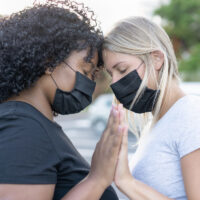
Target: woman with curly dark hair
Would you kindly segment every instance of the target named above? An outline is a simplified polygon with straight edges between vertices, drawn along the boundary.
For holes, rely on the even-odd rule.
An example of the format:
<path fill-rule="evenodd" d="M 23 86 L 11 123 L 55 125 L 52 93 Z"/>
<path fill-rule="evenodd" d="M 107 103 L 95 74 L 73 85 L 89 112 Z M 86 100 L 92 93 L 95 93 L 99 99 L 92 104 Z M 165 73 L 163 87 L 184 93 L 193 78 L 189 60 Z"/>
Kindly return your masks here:
<path fill-rule="evenodd" d="M 114 200 L 118 199 L 113 189 L 109 186 L 112 182 L 123 132 L 126 128 L 119 128 L 123 114 L 120 107 L 113 107 L 107 127 L 97 147 L 93 157 L 91 171 L 88 164 L 77 151 L 60 126 L 53 119 L 53 113 L 70 114 L 79 112 L 91 103 L 93 93 L 95 86 L 94 78 L 96 73 L 100 68 L 99 54 L 103 38 L 101 31 L 98 27 L 92 11 L 82 5 L 69 1 L 48 0 L 45 4 L 35 3 L 33 7 L 29 8 L 3 19 L 0 24 L 0 199 L 25 200 L 42 200 L 59 199 L 66 200 L 70 199 L 87 200 L 104 199 Z"/>

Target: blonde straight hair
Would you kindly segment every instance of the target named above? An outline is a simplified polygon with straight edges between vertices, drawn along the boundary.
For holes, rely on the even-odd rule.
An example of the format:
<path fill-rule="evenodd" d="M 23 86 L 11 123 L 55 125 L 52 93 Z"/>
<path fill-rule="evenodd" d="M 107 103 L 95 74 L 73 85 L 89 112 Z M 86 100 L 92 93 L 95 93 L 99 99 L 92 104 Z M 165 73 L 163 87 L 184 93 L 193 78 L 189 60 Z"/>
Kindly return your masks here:
<path fill-rule="evenodd" d="M 127 119 L 129 123 L 129 127 L 138 138 L 143 133 L 152 128 L 159 118 L 159 114 L 161 109 L 163 105 L 163 100 L 166 94 L 170 96 L 170 87 L 172 83 L 172 80 L 176 80 L 178 82 L 180 81 L 178 70 L 176 57 L 174 52 L 173 47 L 168 35 L 161 27 L 147 19 L 142 17 L 129 17 L 131 18 L 124 19 L 117 23 L 105 38 L 105 41 L 102 48 L 115 52 L 137 56 L 139 58 L 144 62 L 145 66 L 145 73 L 140 87 L 137 93 L 135 98 L 133 99 L 131 107 L 138 101 L 142 94 L 148 82 L 148 78 L 151 74 L 157 81 L 153 64 L 151 53 L 155 51 L 159 51 L 163 53 L 164 57 L 164 61 L 162 66 L 159 72 L 159 77 L 157 83 L 157 90 L 160 90 L 160 92 L 156 105 L 154 109 L 154 114 L 151 113 L 137 114 L 127 110 Z"/>

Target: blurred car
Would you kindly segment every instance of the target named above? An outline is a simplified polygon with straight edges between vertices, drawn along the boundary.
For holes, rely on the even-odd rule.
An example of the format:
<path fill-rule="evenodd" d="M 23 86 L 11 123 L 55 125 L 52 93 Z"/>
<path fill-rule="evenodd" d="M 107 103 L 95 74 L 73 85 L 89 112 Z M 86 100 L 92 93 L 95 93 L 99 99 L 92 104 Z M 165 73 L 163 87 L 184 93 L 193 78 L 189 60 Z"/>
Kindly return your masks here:
<path fill-rule="evenodd" d="M 91 104 L 91 105 L 88 110 L 89 114 L 89 119 L 91 122 L 91 128 L 97 132 L 98 133 L 103 133 L 101 132 L 105 129 L 109 115 L 111 109 L 114 96 L 113 94 L 104 94 L 100 96 Z M 182 82 L 180 86 L 187 94 L 198 95 L 200 96 L 200 82 Z"/>
<path fill-rule="evenodd" d="M 180 85 L 180 86 L 183 90 L 185 93 L 189 94 L 196 95 L 200 96 L 200 82 L 182 82 Z"/>
<path fill-rule="evenodd" d="M 105 129 L 110 112 L 111 109 L 114 96 L 113 94 L 104 94 L 100 96 L 90 105 L 90 106 L 88 110 L 89 116 L 89 118 L 91 122 L 91 128 L 97 132 L 101 132 Z"/>

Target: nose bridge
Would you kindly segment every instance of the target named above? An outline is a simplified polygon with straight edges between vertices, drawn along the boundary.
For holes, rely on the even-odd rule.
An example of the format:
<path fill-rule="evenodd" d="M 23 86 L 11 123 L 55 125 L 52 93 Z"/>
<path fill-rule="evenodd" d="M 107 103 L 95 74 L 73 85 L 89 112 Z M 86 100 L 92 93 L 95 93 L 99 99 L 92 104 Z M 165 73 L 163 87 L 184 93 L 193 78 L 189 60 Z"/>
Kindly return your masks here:
<path fill-rule="evenodd" d="M 119 80 L 119 76 L 118 78 L 115 73 L 114 73 L 112 77 L 112 81 L 111 82 L 112 84 L 118 81 L 116 80 Z"/>
<path fill-rule="evenodd" d="M 116 82 L 114 78 L 112 78 L 111 84 L 114 84 Z"/>

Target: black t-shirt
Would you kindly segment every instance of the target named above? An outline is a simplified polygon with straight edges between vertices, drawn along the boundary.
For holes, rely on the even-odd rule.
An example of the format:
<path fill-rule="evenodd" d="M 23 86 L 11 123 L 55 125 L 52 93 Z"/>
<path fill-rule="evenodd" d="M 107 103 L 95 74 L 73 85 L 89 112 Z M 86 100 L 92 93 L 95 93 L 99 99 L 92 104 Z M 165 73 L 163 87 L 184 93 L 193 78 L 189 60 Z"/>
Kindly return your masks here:
<path fill-rule="evenodd" d="M 32 106 L 26 103 L 18 101 L 10 101 L 0 104 L 0 183 L 17 184 L 56 184 L 54 196 L 53 200 L 60 200 L 65 194 L 88 174 L 90 167 L 88 163 L 84 159 L 75 148 L 69 139 L 63 131 L 61 126 L 45 117 L 44 115 Z M 104 193 L 100 200 L 117 200 L 118 198 L 112 187 L 109 187 Z"/>

